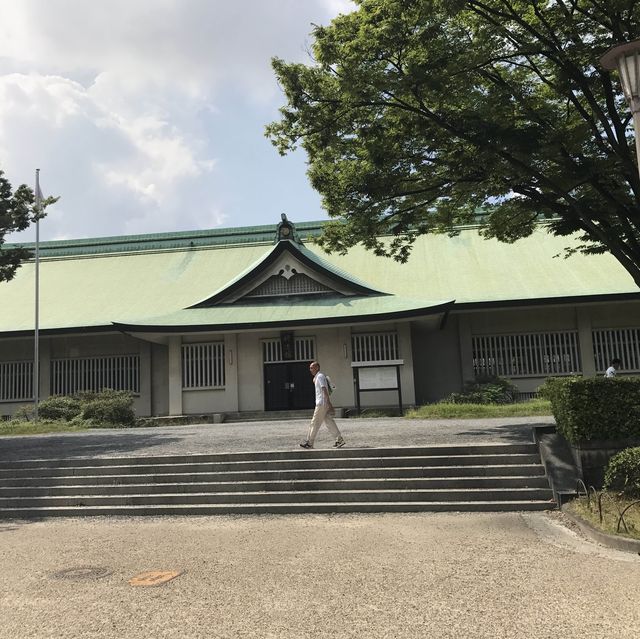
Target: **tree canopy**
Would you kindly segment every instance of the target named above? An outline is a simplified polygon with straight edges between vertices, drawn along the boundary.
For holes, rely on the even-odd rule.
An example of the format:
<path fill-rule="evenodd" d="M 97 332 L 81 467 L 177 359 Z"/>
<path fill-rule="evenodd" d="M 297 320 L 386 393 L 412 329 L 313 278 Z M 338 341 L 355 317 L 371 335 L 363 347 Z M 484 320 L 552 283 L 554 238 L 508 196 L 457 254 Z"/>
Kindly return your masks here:
<path fill-rule="evenodd" d="M 311 64 L 299 64 L 273 59 L 273 67 L 287 99 L 279 120 L 267 126 L 267 134 L 283 155 L 301 144 L 308 156 L 308 174 L 331 218 L 320 241 L 326 250 L 344 252 L 359 242 L 379 254 L 405 261 L 416 236 L 430 232 L 456 232 L 454 227 L 481 222 L 483 235 L 511 243 L 530 234 L 542 219 L 551 233 L 565 237 L 577 233 L 581 240 L 566 252 L 612 253 L 640 287 L 640 187 L 631 118 L 616 74 L 599 67 L 599 57 L 612 45 L 640 38 L 640 3 L 635 0 L 355 0 L 358 10 L 335 19 L 329 26 L 314 26 Z M 379 239 L 391 234 L 391 242 Z"/>
<path fill-rule="evenodd" d="M 39 217 L 44 217 L 43 211 L 37 212 L 34 207 L 34 193 L 29 187 L 23 184 L 13 191 L 10 183 L 4 176 L 4 172 L 0 169 L 0 282 L 11 280 L 22 262 L 32 256 L 32 251 L 19 246 L 7 249 L 5 245 L 5 236 L 10 233 L 24 230 Z M 43 210 L 48 204 L 55 202 L 57 198 L 48 198 L 43 201 Z"/>

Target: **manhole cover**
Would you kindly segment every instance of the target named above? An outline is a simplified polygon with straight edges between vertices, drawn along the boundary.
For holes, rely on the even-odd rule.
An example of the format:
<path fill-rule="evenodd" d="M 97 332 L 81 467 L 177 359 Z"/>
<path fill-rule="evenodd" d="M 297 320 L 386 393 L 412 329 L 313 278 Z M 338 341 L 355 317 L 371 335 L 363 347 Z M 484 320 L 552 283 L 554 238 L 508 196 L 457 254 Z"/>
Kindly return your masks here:
<path fill-rule="evenodd" d="M 93 566 L 78 566 L 55 572 L 52 576 L 57 579 L 80 580 L 87 580 L 100 579 L 108 576 L 112 574 L 112 571 L 105 567 Z"/>

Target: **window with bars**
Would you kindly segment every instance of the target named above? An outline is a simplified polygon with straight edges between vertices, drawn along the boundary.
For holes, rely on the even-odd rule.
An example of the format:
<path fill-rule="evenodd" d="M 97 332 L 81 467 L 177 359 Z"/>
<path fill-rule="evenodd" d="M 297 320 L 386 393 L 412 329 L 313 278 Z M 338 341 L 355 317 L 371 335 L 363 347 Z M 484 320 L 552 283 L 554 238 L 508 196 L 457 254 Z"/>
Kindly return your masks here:
<path fill-rule="evenodd" d="M 315 339 L 312 337 L 294 337 L 294 358 L 285 361 L 311 361 L 315 359 Z M 267 339 L 262 341 L 263 347 L 263 363 L 277 363 L 284 362 L 282 351 L 282 344 L 280 338 Z"/>
<path fill-rule="evenodd" d="M 50 375 L 52 395 L 69 395 L 83 391 L 99 392 L 105 389 L 121 391 L 128 391 L 134 394 L 140 394 L 140 356 L 136 354 L 105 356 L 82 358 L 52 359 Z"/>
<path fill-rule="evenodd" d="M 24 401 L 33 399 L 33 361 L 15 361 L 11 362 L 0 362 L 0 401 Z"/>
<path fill-rule="evenodd" d="M 612 359 L 619 358 L 622 363 L 621 369 L 626 372 L 640 372 L 640 328 L 625 328 L 621 329 L 593 329 L 592 338 L 596 371 L 601 374 L 606 370 Z"/>
<path fill-rule="evenodd" d="M 364 362 L 368 363 L 399 360 L 399 356 L 398 337 L 396 332 L 377 332 L 379 333 L 355 334 L 352 335 L 352 362 L 357 363 Z"/>
<path fill-rule="evenodd" d="M 501 335 L 473 336 L 472 341 L 474 372 L 476 376 L 493 375 L 512 377 L 532 377 L 553 375 L 576 374 L 581 372 L 581 363 L 577 331 Z"/>
<path fill-rule="evenodd" d="M 334 291 L 328 287 L 318 282 L 305 274 L 296 272 L 287 279 L 281 275 L 273 275 L 256 288 L 246 295 L 246 297 L 270 297 L 279 296 L 302 295 L 324 293 L 333 293 Z"/>
<path fill-rule="evenodd" d="M 225 388 L 225 355 L 224 342 L 209 342 L 211 343 L 182 344 L 182 389 L 208 389 Z"/>

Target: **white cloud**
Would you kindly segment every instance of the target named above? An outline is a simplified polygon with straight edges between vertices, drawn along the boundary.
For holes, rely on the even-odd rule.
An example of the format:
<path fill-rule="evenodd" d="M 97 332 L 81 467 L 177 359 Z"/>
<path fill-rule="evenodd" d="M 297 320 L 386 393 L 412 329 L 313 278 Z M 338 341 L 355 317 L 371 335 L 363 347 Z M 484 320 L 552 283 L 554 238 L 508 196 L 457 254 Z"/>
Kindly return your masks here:
<path fill-rule="evenodd" d="M 269 61 L 274 55 L 290 60 L 306 60 L 311 23 L 327 23 L 335 13 L 354 9 L 348 0 L 125 0 L 0 0 L 0 165 L 14 183 L 30 181 L 36 167 L 40 168 L 44 189 L 61 196 L 43 227 L 44 237 L 76 237 L 101 234 L 134 233 L 199 228 L 204 225 L 269 223 L 272 219 L 253 219 L 284 207 L 307 210 L 313 220 L 321 216 L 316 195 L 305 185 L 297 163 L 282 163 L 261 134 L 282 101 Z M 282 201 L 264 203 L 259 192 L 261 182 L 282 195 Z M 282 171 L 296 169 L 295 178 Z"/>
<path fill-rule="evenodd" d="M 323 4 L 325 5 L 327 9 L 329 14 L 334 15 L 343 14 L 347 14 L 357 9 L 356 3 L 351 0 L 323 0 Z"/>

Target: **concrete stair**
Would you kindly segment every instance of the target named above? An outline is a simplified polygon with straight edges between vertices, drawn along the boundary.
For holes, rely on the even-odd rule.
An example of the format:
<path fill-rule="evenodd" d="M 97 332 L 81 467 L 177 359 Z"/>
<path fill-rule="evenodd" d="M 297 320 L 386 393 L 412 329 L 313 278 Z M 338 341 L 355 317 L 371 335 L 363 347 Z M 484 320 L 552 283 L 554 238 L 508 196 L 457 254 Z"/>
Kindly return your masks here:
<path fill-rule="evenodd" d="M 226 423 L 266 421 L 286 421 L 294 419 L 310 419 L 314 413 L 313 409 L 303 409 L 299 410 L 268 411 L 234 412 L 230 412 L 224 413 L 224 417 L 223 421 Z"/>
<path fill-rule="evenodd" d="M 0 518 L 33 518 L 57 516 L 134 515 L 201 515 L 247 513 L 292 513 L 539 510 L 555 508 L 555 503 L 535 444 L 492 444 L 486 445 L 311 450 L 147 457 L 7 461 L 0 469 Z"/>

